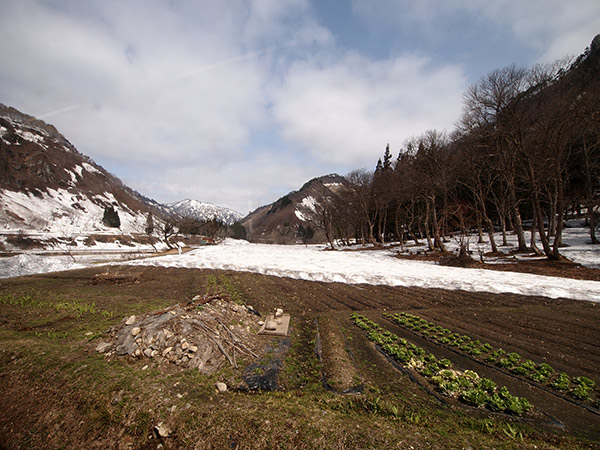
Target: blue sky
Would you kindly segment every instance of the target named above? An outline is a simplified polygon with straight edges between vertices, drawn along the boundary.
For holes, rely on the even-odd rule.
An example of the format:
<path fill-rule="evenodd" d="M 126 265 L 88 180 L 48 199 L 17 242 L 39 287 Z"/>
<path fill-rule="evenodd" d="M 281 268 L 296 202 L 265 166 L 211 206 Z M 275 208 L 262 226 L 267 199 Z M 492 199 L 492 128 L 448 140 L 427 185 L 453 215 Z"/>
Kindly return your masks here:
<path fill-rule="evenodd" d="M 388 142 L 396 154 L 406 139 L 432 128 L 451 131 L 461 112 L 462 95 L 467 86 L 493 70 L 514 63 L 527 66 L 581 53 L 600 30 L 600 3 L 596 0 L 498 0 L 493 2 L 474 0 L 347 0 L 217 0 L 213 1 L 109 0 L 0 0 L 0 101 L 52 123 L 78 148 L 139 192 L 164 203 L 193 197 L 246 213 L 302 185 L 307 179 L 334 172 L 342 174 L 362 167 L 373 168 Z"/>

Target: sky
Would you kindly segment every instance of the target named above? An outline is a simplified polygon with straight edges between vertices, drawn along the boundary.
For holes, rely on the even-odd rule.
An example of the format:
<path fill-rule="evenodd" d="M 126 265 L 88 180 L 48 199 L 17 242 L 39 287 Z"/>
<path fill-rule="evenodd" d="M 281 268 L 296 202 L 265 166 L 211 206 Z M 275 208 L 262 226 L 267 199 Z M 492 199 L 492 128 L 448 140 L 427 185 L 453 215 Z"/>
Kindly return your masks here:
<path fill-rule="evenodd" d="M 345 174 L 359 168 L 373 169 L 388 143 L 396 155 L 407 139 L 431 129 L 450 132 L 460 116 L 464 89 L 491 71 L 514 63 L 525 66 L 581 54 L 600 30 L 600 3 L 596 0 L 450 0 L 85 0 L 0 0 L 0 102 L 52 123 L 80 151 L 144 195 L 164 203 L 190 198 L 227 207 L 245 214 L 300 187 L 309 179 L 331 173 Z"/>

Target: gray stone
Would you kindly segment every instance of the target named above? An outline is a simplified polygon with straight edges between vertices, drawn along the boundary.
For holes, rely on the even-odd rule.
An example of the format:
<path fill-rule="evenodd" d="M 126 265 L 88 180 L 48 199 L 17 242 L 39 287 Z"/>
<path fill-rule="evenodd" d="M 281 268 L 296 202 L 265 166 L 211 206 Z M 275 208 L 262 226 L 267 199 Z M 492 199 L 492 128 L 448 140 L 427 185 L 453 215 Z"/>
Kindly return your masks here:
<path fill-rule="evenodd" d="M 137 316 L 133 315 L 129 317 L 125 323 L 125 325 L 133 325 L 135 323 L 136 317 Z"/>
<path fill-rule="evenodd" d="M 226 384 L 222 382 L 217 382 L 215 386 L 219 392 L 226 392 L 228 388 Z"/>
<path fill-rule="evenodd" d="M 111 346 L 111 344 L 106 342 L 100 342 L 96 347 L 96 351 L 103 353 L 107 351 Z"/>
<path fill-rule="evenodd" d="M 137 336 L 140 332 L 141 331 L 140 327 L 134 327 L 131 331 L 131 335 L 133 336 Z"/>

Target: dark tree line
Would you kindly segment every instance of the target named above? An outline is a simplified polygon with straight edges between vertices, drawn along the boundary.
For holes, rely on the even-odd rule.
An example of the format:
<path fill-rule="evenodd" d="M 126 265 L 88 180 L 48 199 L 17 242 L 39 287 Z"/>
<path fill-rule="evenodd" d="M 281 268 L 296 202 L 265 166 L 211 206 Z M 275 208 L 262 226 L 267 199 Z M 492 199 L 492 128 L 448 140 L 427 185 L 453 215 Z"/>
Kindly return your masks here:
<path fill-rule="evenodd" d="M 216 219 L 208 220 L 202 220 L 191 217 L 177 217 L 173 216 L 165 219 L 159 226 L 157 230 L 162 240 L 166 243 L 169 248 L 173 248 L 169 239 L 180 235 L 185 236 L 198 236 L 207 237 L 213 239 L 221 239 L 230 237 L 236 239 L 246 239 L 246 231 L 242 224 L 238 222 L 228 225 Z M 153 224 L 152 230 L 149 234 L 153 232 L 155 228 Z"/>
<path fill-rule="evenodd" d="M 452 235 L 461 240 L 469 230 L 477 230 L 480 241 L 486 236 L 494 252 L 507 242 L 506 234 L 510 231 L 516 235 L 520 252 L 532 250 L 553 260 L 558 259 L 565 219 L 568 213 L 585 214 L 590 225 L 590 238 L 593 243 L 599 243 L 595 235 L 600 186 L 600 43 L 597 37 L 589 51 L 569 66 L 565 62 L 526 69 L 512 66 L 493 71 L 468 88 L 464 95 L 462 116 L 456 128 L 449 136 L 433 129 L 409 139 L 394 160 L 388 144 L 373 173 L 363 169 L 347 175 L 348 187 L 334 201 L 324 207 L 323 222 L 331 234 L 330 241 L 371 243 L 425 241 L 430 249 L 445 252 L 447 239 Z M 498 230 L 502 232 L 502 242 L 497 242 L 493 233 Z M 525 229 L 532 233 L 526 242 Z"/>

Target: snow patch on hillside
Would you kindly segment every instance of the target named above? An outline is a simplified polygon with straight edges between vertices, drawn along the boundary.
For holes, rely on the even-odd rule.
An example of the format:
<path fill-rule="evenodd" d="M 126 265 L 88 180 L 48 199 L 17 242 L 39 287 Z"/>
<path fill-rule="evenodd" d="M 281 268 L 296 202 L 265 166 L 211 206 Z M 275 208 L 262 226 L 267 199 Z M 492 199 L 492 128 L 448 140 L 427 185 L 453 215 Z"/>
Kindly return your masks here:
<path fill-rule="evenodd" d="M 48 188 L 47 192 L 43 192 L 38 196 L 32 194 L 7 190 L 0 191 L 0 203 L 4 207 L 0 211 L 0 229 L 8 230 L 39 231 L 52 232 L 66 234 L 78 234 L 88 231 L 102 231 L 108 229 L 102 223 L 104 209 L 103 204 L 118 205 L 114 196 L 108 192 L 94 196 L 94 201 L 83 195 L 70 192 L 64 189 L 54 189 Z M 120 231 L 125 233 L 138 232 L 143 232 L 145 226 L 146 218 L 144 214 L 135 213 L 127 208 L 116 206 L 121 222 Z M 72 180 L 76 181 L 75 173 L 71 172 Z"/>
<path fill-rule="evenodd" d="M 316 212 L 316 208 L 318 203 L 315 198 L 311 196 L 308 196 L 302 199 L 301 205 L 306 208 L 314 212 Z"/>
<path fill-rule="evenodd" d="M 298 219 L 302 221 L 308 221 L 308 220 L 301 211 L 297 210 L 295 210 L 295 214 Z"/>

